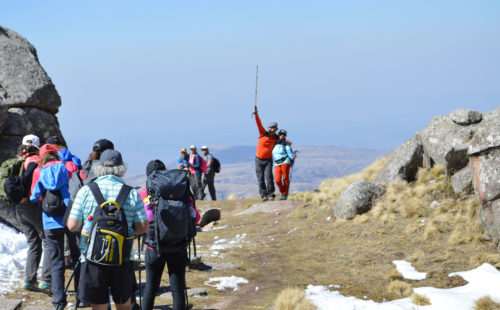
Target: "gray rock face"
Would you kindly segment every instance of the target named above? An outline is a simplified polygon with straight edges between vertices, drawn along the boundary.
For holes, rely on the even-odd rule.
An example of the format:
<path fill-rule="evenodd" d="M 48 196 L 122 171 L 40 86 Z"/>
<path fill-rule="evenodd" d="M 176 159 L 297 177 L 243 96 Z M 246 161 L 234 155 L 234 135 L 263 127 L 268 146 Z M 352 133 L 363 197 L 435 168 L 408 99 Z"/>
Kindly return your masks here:
<path fill-rule="evenodd" d="M 0 95 L 3 99 L 1 104 L 11 106 L 34 107 L 56 114 L 61 104 L 61 100 L 51 80 L 41 66 L 39 62 L 36 50 L 26 39 L 13 31 L 0 26 Z"/>
<path fill-rule="evenodd" d="M 480 112 L 472 110 L 464 109 L 458 109 L 454 111 L 452 111 L 449 115 L 453 122 L 454 122 L 459 125 L 468 125 L 480 122 L 482 119 L 482 115 Z"/>
<path fill-rule="evenodd" d="M 36 50 L 26 39 L 13 31 L 0 26 L 0 163 L 9 158 L 15 156 L 18 152 L 23 136 L 29 134 L 34 134 L 40 137 L 42 144 L 50 135 L 58 135 L 62 137 L 56 115 L 61 104 L 61 100 L 51 80 L 39 62 Z M 18 228 L 16 217 L 12 215 L 9 208 L 14 208 L 0 202 L 0 221 L 6 222 Z"/>
<path fill-rule="evenodd" d="M 476 154 L 487 151 L 490 149 L 500 147 L 500 109 L 490 112 L 484 113 L 484 117 L 482 122 L 477 125 L 476 133 L 469 143 L 468 152 L 469 155 Z"/>
<path fill-rule="evenodd" d="M 336 218 L 345 219 L 352 219 L 358 214 L 364 213 L 370 210 L 372 206 L 372 201 L 385 193 L 385 189 L 382 187 L 371 183 L 365 180 L 360 180 L 355 182 L 348 187 L 340 194 L 333 211 Z"/>
<path fill-rule="evenodd" d="M 418 138 L 414 136 L 396 149 L 390 156 L 386 163 L 377 175 L 375 179 L 375 184 L 380 185 L 386 185 L 391 182 L 400 179 L 408 181 L 414 181 L 419 167 L 422 167 L 423 159 L 423 148 Z"/>
<path fill-rule="evenodd" d="M 454 174 L 451 178 L 451 184 L 453 189 L 455 193 L 459 194 L 465 191 L 470 192 L 467 190 L 472 190 L 472 176 L 470 167 L 467 166 L 458 172 Z"/>
<path fill-rule="evenodd" d="M 425 129 L 418 133 L 418 135 L 423 146 L 425 154 L 431 163 L 434 162 L 444 166 L 448 175 L 451 175 L 455 172 L 460 170 L 466 166 L 469 160 L 467 154 L 469 143 L 475 133 L 477 125 L 462 126 L 455 123 L 447 116 L 437 116 L 427 125 Z"/>

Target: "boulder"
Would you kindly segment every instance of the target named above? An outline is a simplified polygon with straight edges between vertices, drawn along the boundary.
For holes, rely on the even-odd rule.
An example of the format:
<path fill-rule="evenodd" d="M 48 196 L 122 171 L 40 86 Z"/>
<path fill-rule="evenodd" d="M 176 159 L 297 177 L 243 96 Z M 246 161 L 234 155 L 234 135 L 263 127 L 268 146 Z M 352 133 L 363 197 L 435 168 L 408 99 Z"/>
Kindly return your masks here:
<path fill-rule="evenodd" d="M 455 173 L 451 178 L 451 184 L 453 189 L 455 193 L 459 194 L 465 191 L 469 194 L 471 189 L 472 191 L 472 177 L 471 170 L 469 166 L 465 167 L 467 168 L 464 168 L 458 172 Z"/>
<path fill-rule="evenodd" d="M 375 184 L 380 185 L 386 185 L 391 182 L 397 180 L 402 180 L 411 181 L 415 180 L 419 167 L 422 167 L 423 163 L 423 148 L 420 142 L 416 136 L 414 136 L 396 149 L 393 153 L 391 153 L 388 160 L 376 176 L 375 180 Z"/>
<path fill-rule="evenodd" d="M 500 109 L 490 112 L 484 113 L 483 121 L 477 125 L 476 132 L 474 136 L 470 141 L 468 147 L 468 154 L 470 155 L 479 154 L 483 152 L 487 151 L 491 149 L 500 147 Z"/>
<path fill-rule="evenodd" d="M 8 111 L 7 125 L 2 134 L 9 136 L 18 136 L 22 137 L 28 134 L 34 134 L 40 137 L 42 143 L 47 138 L 54 135 L 62 136 L 57 118 L 52 114 L 36 108 L 10 108 Z"/>
<path fill-rule="evenodd" d="M 385 193 L 385 189 L 382 187 L 365 180 L 357 180 L 341 192 L 333 210 L 334 216 L 341 219 L 352 219 L 358 214 L 364 213 L 370 210 L 372 206 L 372 201 Z"/>
<path fill-rule="evenodd" d="M 464 126 L 477 123 L 481 121 L 482 119 L 482 115 L 480 112 L 472 110 L 466 109 L 461 108 L 453 111 L 449 115 L 453 122 L 454 122 L 459 125 L 464 125 Z"/>
<path fill-rule="evenodd" d="M 53 83 L 39 62 L 36 49 L 26 39 L 15 32 L 6 28 L 0 26 L 0 95 L 3 99 L 1 104 L 11 107 L 17 106 L 24 107 L 34 107 L 56 114 L 62 102 L 57 92 Z"/>
<path fill-rule="evenodd" d="M 451 175 L 465 167 L 468 163 L 468 151 L 469 143 L 474 135 L 477 125 L 473 124 L 466 126 L 457 125 L 449 116 L 437 116 L 431 120 L 424 130 L 420 131 L 418 135 L 423 146 L 424 152 L 424 161 L 431 165 L 437 163 L 444 166 L 448 175 Z"/>
<path fill-rule="evenodd" d="M 212 222 L 219 221 L 221 218 L 221 209 L 212 208 L 205 211 L 201 216 L 201 217 L 200 221 L 198 225 L 201 227 L 203 227 L 208 224 Z"/>

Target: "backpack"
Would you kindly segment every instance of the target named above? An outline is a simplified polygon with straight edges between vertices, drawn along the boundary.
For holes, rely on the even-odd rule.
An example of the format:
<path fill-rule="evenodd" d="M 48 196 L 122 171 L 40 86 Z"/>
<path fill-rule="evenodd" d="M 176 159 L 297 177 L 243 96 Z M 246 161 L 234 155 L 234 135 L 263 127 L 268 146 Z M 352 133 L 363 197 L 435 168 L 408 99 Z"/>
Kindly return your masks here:
<path fill-rule="evenodd" d="M 67 208 L 65 204 L 60 190 L 51 191 L 47 190 L 43 198 L 42 203 L 42 208 L 44 212 L 48 215 L 53 216 L 60 216 L 65 214 Z"/>
<path fill-rule="evenodd" d="M 132 248 L 133 236 L 129 238 L 129 231 L 123 206 L 132 188 L 126 185 L 123 185 L 115 201 L 105 201 L 97 183 L 93 182 L 88 185 L 93 195 L 97 202 L 97 205 L 93 214 L 92 223 L 89 234 L 87 251 L 85 255 L 86 261 L 92 264 L 110 267 L 119 267 L 130 260 L 130 253 Z"/>
<path fill-rule="evenodd" d="M 63 223 L 66 227 L 69 215 L 71 211 L 72 205 L 78 192 L 83 186 L 83 182 L 80 176 L 80 170 L 73 173 L 71 178 L 69 181 L 68 186 L 68 190 L 70 194 L 70 201 L 68 207 L 64 216 Z"/>
<path fill-rule="evenodd" d="M 16 204 L 20 202 L 22 198 L 26 196 L 24 192 L 24 188 L 22 185 L 22 179 L 24 171 L 23 167 L 25 159 L 25 157 L 16 157 L 7 160 L 3 162 L 0 166 L 0 198 L 12 204 Z"/>
<path fill-rule="evenodd" d="M 213 157 L 212 159 L 212 163 L 211 166 L 215 173 L 220 173 L 221 171 L 221 166 L 220 162 L 217 158 Z"/>
<path fill-rule="evenodd" d="M 190 202 L 191 194 L 188 176 L 185 170 L 173 170 L 155 171 L 147 179 L 147 186 L 148 193 L 152 198 L 154 217 L 154 233 L 155 245 L 158 253 L 165 253 L 174 252 L 180 250 L 184 251 L 187 245 L 194 237 L 196 233 L 195 220 L 191 215 Z"/>
<path fill-rule="evenodd" d="M 200 157 L 201 165 L 201 169 L 202 173 L 206 173 L 208 168 L 207 169 L 207 165 L 205 159 L 201 156 L 197 155 Z"/>

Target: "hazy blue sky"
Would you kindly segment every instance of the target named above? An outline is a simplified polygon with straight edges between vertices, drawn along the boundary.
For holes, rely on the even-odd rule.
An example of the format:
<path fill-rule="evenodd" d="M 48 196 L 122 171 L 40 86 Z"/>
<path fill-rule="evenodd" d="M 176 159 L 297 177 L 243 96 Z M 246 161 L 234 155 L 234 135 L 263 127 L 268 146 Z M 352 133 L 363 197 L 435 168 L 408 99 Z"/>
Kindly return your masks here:
<path fill-rule="evenodd" d="M 62 98 L 63 105 L 58 116 L 64 134 L 74 152 L 86 158 L 95 139 L 108 137 L 131 158 L 153 150 L 151 157 L 163 149 L 167 152 L 189 144 L 228 145 L 254 145 L 258 131 L 250 116 L 253 106 L 256 63 L 260 66 L 259 89 L 259 106 L 264 123 L 274 120 L 289 131 L 289 137 L 295 144 L 352 146 L 375 149 L 393 149 L 421 129 L 437 114 L 446 114 L 460 106 L 485 112 L 500 106 L 500 1 L 383 1 L 27 1 L 1 1 L 0 24 L 18 32 L 36 46 L 41 63 L 53 80 Z"/>

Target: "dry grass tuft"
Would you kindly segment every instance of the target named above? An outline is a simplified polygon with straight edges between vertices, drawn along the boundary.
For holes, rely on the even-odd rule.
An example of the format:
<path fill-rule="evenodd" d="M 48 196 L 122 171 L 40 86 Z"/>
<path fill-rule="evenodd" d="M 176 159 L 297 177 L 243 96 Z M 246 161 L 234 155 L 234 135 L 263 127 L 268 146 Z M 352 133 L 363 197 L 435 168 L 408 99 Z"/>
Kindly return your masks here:
<path fill-rule="evenodd" d="M 390 281 L 398 280 L 402 280 L 404 279 L 402 275 L 398 272 L 396 268 L 394 268 L 386 275 L 386 279 Z"/>
<path fill-rule="evenodd" d="M 317 309 L 309 300 L 305 298 L 305 294 L 304 291 L 298 288 L 288 288 L 281 291 L 276 300 L 274 306 L 274 310 L 312 310 Z"/>
<path fill-rule="evenodd" d="M 475 255 L 470 258 L 470 262 L 477 265 L 480 265 L 484 263 L 488 263 L 498 268 L 500 268 L 500 254 L 494 253 L 480 253 Z"/>
<path fill-rule="evenodd" d="M 493 300 L 492 300 L 490 296 L 485 296 L 476 301 L 475 310 L 500 310 L 500 303 L 496 302 Z"/>
<path fill-rule="evenodd" d="M 398 280 L 394 280 L 396 281 L 391 281 L 388 286 L 387 289 L 389 293 L 394 294 L 399 297 L 409 297 L 412 293 L 412 289 L 411 285 L 405 282 Z"/>
<path fill-rule="evenodd" d="M 360 224 L 365 223 L 369 221 L 370 218 L 366 213 L 361 215 L 356 216 L 353 220 L 353 223 L 358 224 Z"/>
<path fill-rule="evenodd" d="M 425 296 L 417 294 L 413 294 L 412 297 L 412 302 L 416 305 L 422 306 L 431 305 L 430 300 Z"/>

